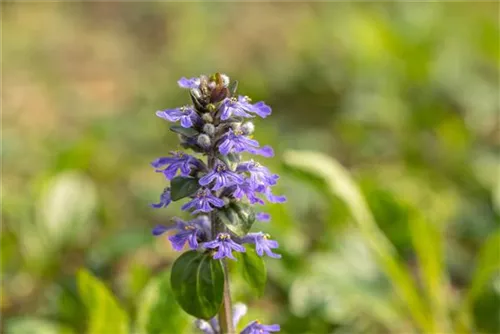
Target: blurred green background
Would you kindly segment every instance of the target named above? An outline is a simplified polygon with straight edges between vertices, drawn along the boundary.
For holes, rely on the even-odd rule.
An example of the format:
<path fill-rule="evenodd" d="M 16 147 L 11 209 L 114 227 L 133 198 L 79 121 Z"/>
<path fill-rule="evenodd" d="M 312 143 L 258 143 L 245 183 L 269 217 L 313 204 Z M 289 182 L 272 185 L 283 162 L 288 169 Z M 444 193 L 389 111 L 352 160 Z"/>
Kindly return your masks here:
<path fill-rule="evenodd" d="M 178 147 L 176 136 L 168 131 L 168 125 L 154 115 L 156 110 L 186 104 L 189 95 L 175 84 L 179 77 L 222 72 L 239 81 L 239 92 L 272 105 L 273 117 L 256 121 L 256 139 L 275 148 L 276 158 L 261 161 L 281 176 L 278 190 L 289 198 L 285 205 L 268 205 L 265 209 L 273 215 L 271 224 L 255 224 L 280 242 L 283 260 L 266 259 L 269 275 L 265 296 L 258 299 L 241 279 L 233 275 L 233 297 L 251 308 L 243 322 L 258 318 L 265 323 L 281 323 L 283 333 L 500 333 L 499 216 L 500 212 L 499 157 L 499 3 L 164 3 L 160 2 L 24 3 L 2 2 L 2 163 L 2 333 L 194 333 L 190 318 L 179 310 L 168 288 L 168 271 L 176 256 L 165 238 L 153 239 L 150 228 L 180 213 L 178 202 L 160 211 L 151 209 L 167 182 L 149 166 L 149 162 Z"/>

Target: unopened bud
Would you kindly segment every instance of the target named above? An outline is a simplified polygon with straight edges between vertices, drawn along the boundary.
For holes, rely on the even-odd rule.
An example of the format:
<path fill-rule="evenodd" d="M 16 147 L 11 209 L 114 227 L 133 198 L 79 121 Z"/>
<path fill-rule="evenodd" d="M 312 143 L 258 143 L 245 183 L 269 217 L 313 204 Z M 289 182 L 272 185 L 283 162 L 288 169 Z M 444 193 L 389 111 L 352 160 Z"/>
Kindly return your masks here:
<path fill-rule="evenodd" d="M 223 74 L 219 75 L 221 76 L 222 83 L 224 87 L 227 87 L 229 85 L 230 79 L 227 75 Z"/>
<path fill-rule="evenodd" d="M 255 128 L 253 123 L 251 122 L 246 122 L 241 126 L 241 130 L 245 135 L 249 135 L 253 133 Z"/>
<path fill-rule="evenodd" d="M 210 147 L 211 143 L 210 137 L 205 134 L 200 134 L 197 139 L 197 141 L 198 145 L 204 148 L 206 148 Z"/>
<path fill-rule="evenodd" d="M 193 96 L 194 97 L 199 100 L 202 99 L 202 94 L 200 90 L 201 89 L 195 88 L 190 90 L 192 91 L 191 92 Z"/>
<path fill-rule="evenodd" d="M 216 108 L 214 104 L 211 103 L 207 105 L 207 108 L 209 112 L 215 112 L 216 110 Z"/>
<path fill-rule="evenodd" d="M 224 206 L 228 205 L 230 203 L 230 199 L 226 197 L 224 197 L 222 198 L 224 202 Z"/>
<path fill-rule="evenodd" d="M 241 123 L 237 122 L 233 122 L 235 123 L 231 123 L 231 127 L 233 131 L 236 131 L 240 129 Z"/>
<path fill-rule="evenodd" d="M 213 117 L 208 113 L 204 113 L 202 116 L 202 118 L 205 122 L 210 123 L 214 122 L 213 121 Z"/>
<path fill-rule="evenodd" d="M 210 136 L 213 136 L 215 132 L 215 128 L 213 124 L 208 123 L 203 126 L 203 132 Z"/>

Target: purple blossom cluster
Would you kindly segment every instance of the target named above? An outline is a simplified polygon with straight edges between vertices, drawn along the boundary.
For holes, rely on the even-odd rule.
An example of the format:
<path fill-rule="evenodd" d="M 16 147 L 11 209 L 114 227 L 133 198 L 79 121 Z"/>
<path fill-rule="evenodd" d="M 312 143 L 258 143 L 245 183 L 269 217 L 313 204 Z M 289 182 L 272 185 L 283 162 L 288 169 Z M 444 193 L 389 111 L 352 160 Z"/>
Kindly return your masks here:
<path fill-rule="evenodd" d="M 268 168 L 253 160 L 242 160 L 244 153 L 268 157 L 274 156 L 274 150 L 269 146 L 261 146 L 258 141 L 252 138 L 255 127 L 251 119 L 257 116 L 265 118 L 271 114 L 271 108 L 263 102 L 254 102 L 247 96 L 236 95 L 236 87 L 225 74 L 216 74 L 209 76 L 202 76 L 195 78 L 181 78 L 178 82 L 179 87 L 189 90 L 193 104 L 171 109 L 167 109 L 155 112 L 157 116 L 170 122 L 180 122 L 172 130 L 178 133 L 181 146 L 186 149 L 192 149 L 193 155 L 177 151 L 153 161 L 151 165 L 158 173 L 162 173 L 171 185 L 165 188 L 158 203 L 151 205 L 155 208 L 166 208 L 175 197 L 174 181 L 179 178 L 196 184 L 185 196 L 189 200 L 180 208 L 196 216 L 187 222 L 175 217 L 173 224 L 168 226 L 158 225 L 153 230 L 153 234 L 157 236 L 167 232 L 172 232 L 168 239 L 175 250 L 180 251 L 186 248 L 208 252 L 216 259 L 235 259 L 234 252 L 246 252 L 245 244 L 254 245 L 256 253 L 260 256 L 266 255 L 275 259 L 282 256 L 272 251 L 278 247 L 278 242 L 263 232 L 247 232 L 243 235 L 238 235 L 222 225 L 214 224 L 217 214 L 227 209 L 231 204 L 240 203 L 263 205 L 265 200 L 274 203 L 282 203 L 286 201 L 286 197 L 273 194 L 272 189 L 277 183 L 279 176 L 270 172 Z M 252 322 L 240 333 L 245 334 L 262 334 L 279 331 L 279 325 L 263 325 L 257 322 Z M 205 321 L 200 328 L 206 333 L 219 334 L 218 327 Z M 271 216 L 263 211 L 252 215 L 259 221 L 269 221 Z"/>

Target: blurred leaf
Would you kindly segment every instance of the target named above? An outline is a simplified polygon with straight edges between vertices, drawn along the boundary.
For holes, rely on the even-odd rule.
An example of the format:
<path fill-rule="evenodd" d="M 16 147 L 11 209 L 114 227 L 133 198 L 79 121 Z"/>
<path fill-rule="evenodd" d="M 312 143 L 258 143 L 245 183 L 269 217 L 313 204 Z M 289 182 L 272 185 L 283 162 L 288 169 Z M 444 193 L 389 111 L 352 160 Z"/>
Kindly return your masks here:
<path fill-rule="evenodd" d="M 87 309 L 88 321 L 87 332 L 91 334 L 98 333 L 105 333 L 128 334 L 129 328 L 129 320 L 127 315 L 117 302 L 115 298 L 103 283 L 85 270 L 81 269 L 78 273 L 77 277 L 79 293 Z"/>
<path fill-rule="evenodd" d="M 7 319 L 5 333 L 8 334 L 73 334 L 74 332 L 72 329 L 56 323 L 51 321 L 40 318 L 32 317 L 18 317 L 18 318 Z"/>
<path fill-rule="evenodd" d="M 255 212 L 253 207 L 245 203 L 237 202 L 233 202 L 221 209 L 216 211 L 216 217 L 232 232 L 239 236 L 244 236 L 250 230 L 252 226 L 255 221 Z"/>
<path fill-rule="evenodd" d="M 194 178 L 177 176 L 171 180 L 171 199 L 174 201 L 193 195 L 200 187 L 199 182 L 198 184 L 198 179 Z"/>
<path fill-rule="evenodd" d="M 259 256 L 253 248 L 248 247 L 245 253 L 235 252 L 238 260 L 237 265 L 239 271 L 246 282 L 250 285 L 252 289 L 259 297 L 263 296 L 266 284 L 267 277 L 267 273 L 265 264 L 263 258 Z"/>
<path fill-rule="evenodd" d="M 318 152 L 300 151 L 287 151 L 284 156 L 284 162 L 290 166 L 313 174 L 322 177 L 333 194 L 343 199 L 349 208 L 356 224 L 369 246 L 376 255 L 380 265 L 394 286 L 399 295 L 405 302 L 415 322 L 423 331 L 430 332 L 434 330 L 430 321 L 431 317 L 426 310 L 418 291 L 409 273 L 397 258 L 397 253 L 392 245 L 383 233 L 379 229 L 360 192 L 346 170 L 335 160 Z"/>
<path fill-rule="evenodd" d="M 455 330 L 460 333 L 471 331 L 473 326 L 470 322 L 472 318 L 471 313 L 475 302 L 477 298 L 482 292 L 488 282 L 492 277 L 494 273 L 498 273 L 500 266 L 499 256 L 500 252 L 500 230 L 496 230 L 494 234 L 490 235 L 484 244 L 479 253 L 477 260 L 476 265 L 471 283 L 465 295 L 455 321 Z"/>
<path fill-rule="evenodd" d="M 192 128 L 185 128 L 181 126 L 177 125 L 172 125 L 170 128 L 170 130 L 174 132 L 185 136 L 191 138 L 196 136 L 200 133 L 199 132 Z"/>
<path fill-rule="evenodd" d="M 69 242 L 80 244 L 87 242 L 90 236 L 93 224 L 92 216 L 97 204 L 97 197 L 95 185 L 92 180 L 80 173 L 74 171 L 72 172 L 64 172 L 57 175 L 48 183 L 41 197 L 37 207 L 38 211 L 37 222 L 41 230 L 49 239 L 50 246 L 56 247 Z"/>
<path fill-rule="evenodd" d="M 442 230 L 441 232 L 437 226 L 432 225 L 417 213 L 415 217 L 408 222 L 411 232 L 413 243 L 418 259 L 421 277 L 422 281 L 426 288 L 425 291 L 430 301 L 433 317 L 435 322 L 434 326 L 441 332 L 449 332 L 450 325 L 447 313 L 448 308 L 447 301 L 448 282 L 444 266 L 444 257 L 443 253 L 444 249 Z"/>
<path fill-rule="evenodd" d="M 207 253 L 203 254 L 196 251 L 188 251 L 179 257 L 173 265 L 171 273 L 171 285 L 175 298 L 181 307 L 189 314 L 195 317 L 208 320 L 217 314 L 222 303 L 223 294 L 224 276 L 222 266 L 219 260 L 214 260 L 211 255 Z"/>
<path fill-rule="evenodd" d="M 87 253 L 87 260 L 92 267 L 97 267 L 97 269 L 106 265 L 108 265 L 119 258 L 129 253 L 133 252 L 142 246 L 151 244 L 153 240 L 150 230 L 138 229 L 135 228 L 124 231 L 118 231 L 106 238 L 101 238 Z"/>
<path fill-rule="evenodd" d="M 170 272 L 166 271 L 151 280 L 142 292 L 138 302 L 137 313 L 136 330 L 138 334 L 160 334 L 183 333 L 186 329 L 190 327 L 191 321 L 189 317 L 179 306 L 175 301 L 174 295 L 170 287 Z"/>

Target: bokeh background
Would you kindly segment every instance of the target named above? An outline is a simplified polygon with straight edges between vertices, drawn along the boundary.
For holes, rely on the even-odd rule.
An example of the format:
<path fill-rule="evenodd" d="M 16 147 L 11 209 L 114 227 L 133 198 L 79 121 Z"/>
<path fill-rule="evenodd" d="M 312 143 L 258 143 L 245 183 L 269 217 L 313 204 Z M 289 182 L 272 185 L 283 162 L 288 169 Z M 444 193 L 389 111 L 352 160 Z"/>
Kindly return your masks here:
<path fill-rule="evenodd" d="M 176 136 L 168 131 L 168 124 L 154 115 L 154 111 L 187 103 L 187 93 L 176 85 L 177 78 L 221 71 L 240 82 L 238 91 L 273 106 L 273 116 L 256 122 L 256 139 L 275 148 L 276 157 L 263 162 L 280 175 L 279 191 L 289 197 L 286 205 L 269 205 L 264 209 L 273 214 L 272 224 L 256 224 L 280 242 L 283 260 L 266 260 L 269 274 L 265 296 L 258 299 L 240 278 L 233 278 L 233 298 L 250 306 L 245 322 L 257 317 L 266 323 L 281 323 L 283 333 L 500 333 L 499 216 L 500 212 L 499 159 L 499 3 L 216 3 L 120 2 L 22 3 L 2 2 L 2 228 L 1 241 L 2 279 L 1 291 L 2 333 L 89 333 L 89 323 L 101 325 L 99 334 L 118 333 L 112 327 L 125 318 L 131 333 L 194 333 L 192 319 L 179 310 L 168 288 L 168 271 L 176 256 L 165 238 L 153 239 L 150 228 L 180 213 L 178 203 L 157 212 L 148 206 L 157 199 L 167 182 L 148 165 L 150 161 L 178 147 Z M 77 272 L 83 267 L 97 279 L 87 293 L 78 289 Z M 350 201 L 335 188 L 352 180 L 363 196 Z M 350 174 L 337 173 L 336 162 L 345 167 Z"/>

